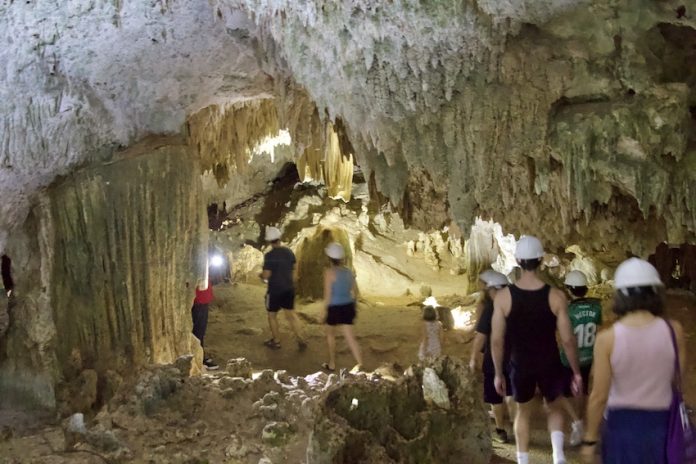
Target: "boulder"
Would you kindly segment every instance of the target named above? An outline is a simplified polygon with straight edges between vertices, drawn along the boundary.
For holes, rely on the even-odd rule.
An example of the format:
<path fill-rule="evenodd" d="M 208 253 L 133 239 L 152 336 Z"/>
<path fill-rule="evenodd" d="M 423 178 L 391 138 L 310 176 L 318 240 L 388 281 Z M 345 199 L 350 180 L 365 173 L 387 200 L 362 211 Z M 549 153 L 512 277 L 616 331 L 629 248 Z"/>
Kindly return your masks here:
<path fill-rule="evenodd" d="M 252 368 L 251 364 L 247 359 L 243 358 L 236 358 L 228 360 L 226 367 L 226 371 L 230 376 L 235 377 L 240 377 L 250 379 L 252 374 Z"/>
<path fill-rule="evenodd" d="M 471 375 L 463 362 L 453 358 L 439 358 L 426 368 L 414 366 L 403 376 L 393 381 L 370 379 L 364 376 L 350 376 L 327 391 L 319 404 L 307 450 L 307 460 L 309 464 L 387 463 L 464 462 L 472 464 L 488 464 L 491 456 L 491 445 L 488 418 L 482 403 L 482 395 L 477 377 Z"/>
<path fill-rule="evenodd" d="M 447 387 L 444 382 L 440 379 L 432 368 L 426 367 L 423 372 L 423 381 L 422 385 L 424 400 L 429 404 L 433 404 L 444 409 L 450 409 L 449 393 Z"/>

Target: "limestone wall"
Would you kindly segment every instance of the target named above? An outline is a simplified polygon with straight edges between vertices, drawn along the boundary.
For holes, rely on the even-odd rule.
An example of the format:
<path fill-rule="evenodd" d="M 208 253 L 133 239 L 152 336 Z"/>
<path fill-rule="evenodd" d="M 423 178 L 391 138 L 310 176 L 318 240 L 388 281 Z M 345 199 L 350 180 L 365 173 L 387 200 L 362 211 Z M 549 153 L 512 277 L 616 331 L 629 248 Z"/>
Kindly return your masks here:
<path fill-rule="evenodd" d="M 15 392 L 23 387 L 45 406 L 51 406 L 52 388 L 69 388 L 85 369 L 95 372 L 97 385 L 102 386 L 113 373 L 127 374 L 144 363 L 167 363 L 192 350 L 190 309 L 196 277 L 205 272 L 207 254 L 205 205 L 202 198 L 198 164 L 187 147 L 174 139 L 151 139 L 115 156 L 114 162 L 82 169 L 56 183 L 43 193 L 41 204 L 31 214 L 33 229 L 28 229 L 14 248 L 18 303 L 0 364 L 4 387 Z M 32 379 L 24 387 L 21 379 Z"/>
<path fill-rule="evenodd" d="M 539 0 L 498 2 L 462 0 L 454 2 L 305 2 L 238 0 L 272 41 L 269 50 L 280 53 L 289 72 L 328 114 L 343 119 L 362 169 L 374 178 L 377 189 L 422 226 L 423 219 L 432 219 L 432 226 L 442 225 L 444 211 L 466 231 L 477 215 L 500 222 L 508 232 L 537 234 L 554 247 L 578 242 L 596 251 L 610 247 L 645 255 L 664 238 L 677 243 L 696 240 L 695 156 L 696 125 L 689 109 L 695 101 L 692 46 L 696 41 L 693 7 L 681 1 L 621 0 L 616 2 Z M 425 201 L 406 188 L 420 185 L 429 198 Z M 432 188 L 423 179 L 435 181 Z"/>

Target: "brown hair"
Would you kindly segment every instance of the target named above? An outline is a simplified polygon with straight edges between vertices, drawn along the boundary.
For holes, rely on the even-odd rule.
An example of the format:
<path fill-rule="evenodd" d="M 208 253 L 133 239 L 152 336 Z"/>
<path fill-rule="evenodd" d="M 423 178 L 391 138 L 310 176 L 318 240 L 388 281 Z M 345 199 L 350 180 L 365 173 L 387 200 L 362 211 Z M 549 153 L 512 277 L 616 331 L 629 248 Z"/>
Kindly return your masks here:
<path fill-rule="evenodd" d="M 438 319 L 438 315 L 436 310 L 435 307 L 431 306 L 426 306 L 423 308 L 422 315 L 422 319 L 425 321 L 435 321 Z"/>
<path fill-rule="evenodd" d="M 637 287 L 631 288 L 625 293 L 621 290 L 617 290 L 614 297 L 613 308 L 614 313 L 619 316 L 623 316 L 631 312 L 642 310 L 646 310 L 656 316 L 661 316 L 664 311 L 664 293 L 661 287 Z"/>

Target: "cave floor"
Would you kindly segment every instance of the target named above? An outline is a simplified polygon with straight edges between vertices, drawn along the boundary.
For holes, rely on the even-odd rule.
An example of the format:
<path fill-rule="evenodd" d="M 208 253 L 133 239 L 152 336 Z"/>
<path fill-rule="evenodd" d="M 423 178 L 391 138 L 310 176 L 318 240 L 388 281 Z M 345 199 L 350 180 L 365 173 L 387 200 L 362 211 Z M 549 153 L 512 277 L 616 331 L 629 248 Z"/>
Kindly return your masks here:
<path fill-rule="evenodd" d="M 239 283 L 218 285 L 214 287 L 216 298 L 211 307 L 208 330 L 206 337 L 207 352 L 223 365 L 228 358 L 245 357 L 257 368 L 283 369 L 294 375 L 306 375 L 317 371 L 326 360 L 326 345 L 323 333 L 321 301 L 296 304 L 296 309 L 309 344 L 305 352 L 298 352 L 292 333 L 285 319 L 280 315 L 282 349 L 276 351 L 265 348 L 262 343 L 270 337 L 264 307 L 264 286 Z M 395 298 L 366 297 L 358 304 L 358 315 L 354 328 L 363 352 L 366 370 L 372 370 L 384 363 L 395 363 L 403 367 L 417 362 L 420 328 L 420 298 L 412 296 Z M 696 299 L 692 294 L 669 292 L 668 297 L 668 316 L 682 322 L 685 326 L 689 353 L 696 349 L 696 319 L 692 316 L 696 310 Z M 530 457 L 532 462 L 551 462 L 550 444 L 540 403 L 532 434 Z M 468 358 L 473 335 L 472 328 L 445 332 L 444 354 Z M 515 462 L 515 444 L 495 445 L 493 463 Z M 337 341 L 337 368 L 351 368 L 354 362 L 345 342 L 340 337 Z M 690 361 L 685 394 L 689 404 L 696 404 L 696 363 Z M 604 300 L 605 325 L 609 326 L 613 321 L 609 300 Z M 576 450 L 566 447 L 566 453 L 569 463 L 579 462 Z M 512 436 L 511 425 L 508 432 Z"/>
<path fill-rule="evenodd" d="M 301 314 L 302 326 L 309 341 L 309 348 L 303 352 L 298 352 L 287 323 L 281 319 L 282 349 L 274 352 L 261 345 L 268 336 L 266 317 L 263 307 L 264 288 L 260 285 L 240 283 L 215 285 L 216 299 L 212 305 L 206 342 L 209 354 L 222 365 L 230 358 L 246 357 L 256 369 L 287 370 L 290 374 L 303 375 L 316 372 L 325 360 L 325 343 L 321 321 L 321 302 L 305 302 L 298 304 L 297 311 Z M 418 297 L 387 298 L 366 297 L 360 304 L 355 330 L 364 353 L 366 369 L 372 370 L 384 363 L 396 363 L 403 368 L 417 360 L 419 321 Z M 0 463 L 87 463 L 106 462 L 101 458 L 85 452 L 71 453 L 63 452 L 63 434 L 57 422 L 44 415 L 4 408 L 0 411 Z M 692 316 L 696 308 L 696 298 L 691 294 L 669 293 L 668 298 L 668 315 L 681 321 L 685 326 L 689 353 L 695 350 L 696 319 Z M 534 420 L 530 454 L 531 462 L 551 462 L 550 445 L 540 404 Z M 444 354 L 468 358 L 472 336 L 471 329 L 446 332 Z M 493 463 L 513 463 L 515 455 L 514 444 L 494 445 Z M 688 404 L 696 403 L 696 371 L 694 362 L 689 363 L 685 392 Z M 345 343 L 338 339 L 338 368 L 351 368 L 353 362 Z M 171 408 L 190 407 L 189 402 L 202 401 L 195 396 L 203 389 L 190 391 L 192 398 L 177 400 L 171 404 Z M 568 463 L 579 463 L 577 450 L 566 448 Z M 609 302 L 605 301 L 605 314 L 609 314 Z M 212 402 L 210 408 L 214 409 L 220 406 Z M 212 442 L 204 446 L 214 447 L 218 444 Z M 302 453 L 297 449 L 298 463 Z M 236 413 L 241 421 L 245 415 Z M 607 325 L 611 323 L 611 317 L 607 316 Z M 155 438 L 161 432 L 153 430 Z M 225 427 L 234 427 L 231 421 Z M 457 301 L 457 297 L 452 297 L 449 301 Z"/>

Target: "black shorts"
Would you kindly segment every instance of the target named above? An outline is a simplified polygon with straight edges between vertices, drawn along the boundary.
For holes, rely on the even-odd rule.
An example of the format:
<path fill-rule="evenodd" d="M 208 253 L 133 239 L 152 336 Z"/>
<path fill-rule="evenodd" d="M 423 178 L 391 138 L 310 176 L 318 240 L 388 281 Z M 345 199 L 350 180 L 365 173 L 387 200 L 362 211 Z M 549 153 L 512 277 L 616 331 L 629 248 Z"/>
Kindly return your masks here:
<path fill-rule="evenodd" d="M 333 305 L 328 307 L 328 312 L 326 322 L 326 324 L 331 326 L 338 325 L 352 325 L 356 315 L 356 307 L 354 302 L 342 305 Z"/>
<path fill-rule="evenodd" d="M 495 371 L 483 370 L 483 398 L 485 403 L 494 405 L 503 404 L 503 398 L 497 392 L 494 385 Z M 511 381 L 508 371 L 505 375 L 507 394 L 510 395 Z"/>
<path fill-rule="evenodd" d="M 589 380 L 592 364 L 584 366 L 580 365 L 580 372 L 582 377 L 583 385 L 583 395 L 587 396 L 589 393 Z M 567 397 L 573 397 L 571 386 L 573 375 L 572 368 L 563 366 L 566 371 L 566 385 L 564 391 L 564 395 Z"/>
<path fill-rule="evenodd" d="M 291 290 L 280 293 L 266 293 L 266 310 L 269 312 L 277 312 L 281 309 L 290 310 L 294 310 L 294 305 L 295 295 L 294 290 Z"/>
<path fill-rule="evenodd" d="M 521 403 L 525 403 L 532 400 L 538 387 L 545 400 L 549 402 L 553 401 L 563 394 L 567 383 L 567 375 L 559 359 L 558 362 L 553 362 L 544 366 L 522 367 L 511 363 L 511 368 L 510 377 L 512 388 L 512 393 L 516 402 Z"/>

